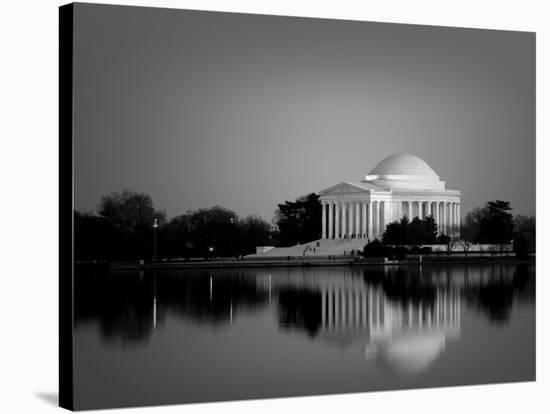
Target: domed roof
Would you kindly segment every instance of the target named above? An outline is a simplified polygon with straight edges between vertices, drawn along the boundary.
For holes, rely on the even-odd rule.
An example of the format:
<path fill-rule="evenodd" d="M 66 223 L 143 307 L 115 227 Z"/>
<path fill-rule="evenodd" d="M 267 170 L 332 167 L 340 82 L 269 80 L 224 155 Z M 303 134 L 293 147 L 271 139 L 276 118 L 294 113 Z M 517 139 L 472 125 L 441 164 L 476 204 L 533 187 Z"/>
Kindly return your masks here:
<path fill-rule="evenodd" d="M 437 178 L 439 177 L 434 170 L 424 161 L 420 158 L 416 156 L 408 154 L 396 154 L 387 157 L 378 163 L 369 174 L 371 176 L 419 176 Z"/>
<path fill-rule="evenodd" d="M 438 332 L 423 334 L 412 334 L 408 333 L 404 335 L 376 345 L 376 348 L 371 347 L 367 344 L 365 351 L 365 357 L 376 359 L 379 364 L 394 371 L 405 374 L 411 374 L 418 373 L 426 368 L 436 360 L 445 349 L 446 341 L 445 334 Z"/>
<path fill-rule="evenodd" d="M 384 354 L 387 364 L 397 371 L 410 374 L 419 372 L 425 369 L 438 358 L 445 348 L 445 336 L 442 334 L 434 334 L 430 335 L 419 335 L 393 340 L 385 350 Z"/>

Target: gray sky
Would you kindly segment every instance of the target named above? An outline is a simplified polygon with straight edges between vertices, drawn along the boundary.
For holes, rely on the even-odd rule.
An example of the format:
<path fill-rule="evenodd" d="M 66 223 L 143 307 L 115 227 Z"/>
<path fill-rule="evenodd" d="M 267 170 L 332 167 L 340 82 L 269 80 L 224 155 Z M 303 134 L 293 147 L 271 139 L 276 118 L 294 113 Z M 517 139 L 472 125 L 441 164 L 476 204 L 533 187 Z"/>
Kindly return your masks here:
<path fill-rule="evenodd" d="M 270 221 L 278 203 L 346 181 L 359 181 L 377 162 L 394 153 L 410 153 L 423 158 L 447 183 L 447 188 L 462 190 L 462 214 L 490 199 L 510 200 L 516 214 L 535 214 L 535 37 L 534 33 L 465 29 L 146 8 L 77 4 L 75 16 L 75 156 L 76 209 L 95 210 L 101 195 L 126 188 L 152 195 L 156 208 L 165 209 L 170 218 L 189 210 L 219 204 L 244 216 L 255 212 Z"/>

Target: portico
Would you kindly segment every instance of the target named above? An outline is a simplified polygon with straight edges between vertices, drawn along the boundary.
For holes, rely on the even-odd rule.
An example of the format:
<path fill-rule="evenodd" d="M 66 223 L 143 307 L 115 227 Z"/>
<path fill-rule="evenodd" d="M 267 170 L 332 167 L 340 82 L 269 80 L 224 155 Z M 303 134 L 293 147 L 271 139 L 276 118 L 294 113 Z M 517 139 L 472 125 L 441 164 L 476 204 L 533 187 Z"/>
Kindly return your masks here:
<path fill-rule="evenodd" d="M 457 232 L 460 225 L 460 191 L 445 189 L 445 184 L 427 163 L 414 155 L 401 154 L 388 157 L 382 161 L 360 182 L 343 182 L 319 192 L 322 205 L 322 239 L 333 239 L 365 238 L 370 240 L 381 238 L 387 224 L 399 220 L 405 216 L 410 220 L 416 217 L 423 219 L 431 215 L 434 219 L 440 234 L 449 234 Z"/>

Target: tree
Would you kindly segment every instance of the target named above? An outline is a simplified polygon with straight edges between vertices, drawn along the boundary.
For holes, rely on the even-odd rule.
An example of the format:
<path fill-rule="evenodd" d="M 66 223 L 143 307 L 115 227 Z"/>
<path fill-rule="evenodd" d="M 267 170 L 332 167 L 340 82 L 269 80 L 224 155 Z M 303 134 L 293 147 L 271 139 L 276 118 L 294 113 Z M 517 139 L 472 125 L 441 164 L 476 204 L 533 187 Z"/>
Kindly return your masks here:
<path fill-rule="evenodd" d="M 255 252 L 255 247 L 270 244 L 271 229 L 271 225 L 258 216 L 254 215 L 250 215 L 239 222 L 241 239 L 240 254 L 250 254 Z"/>
<path fill-rule="evenodd" d="M 187 242 L 192 248 L 195 254 L 202 257 L 221 256 L 237 256 L 239 252 L 239 236 L 238 217 L 234 212 L 220 206 L 215 206 L 210 208 L 191 211 L 186 214 L 188 238 Z"/>
<path fill-rule="evenodd" d="M 165 258 L 189 258 L 192 254 L 193 245 L 191 241 L 189 230 L 189 217 L 184 214 L 173 218 L 168 222 L 160 226 L 158 230 L 158 242 L 159 256 Z"/>
<path fill-rule="evenodd" d="M 396 221 L 388 224 L 383 235 L 382 239 L 385 244 L 389 245 L 402 246 L 409 243 L 409 219 L 405 216 L 398 222 Z"/>
<path fill-rule="evenodd" d="M 384 245 L 379 239 L 375 239 L 364 246 L 363 253 L 363 257 L 388 257 L 392 256 L 394 248 Z"/>
<path fill-rule="evenodd" d="M 101 198 L 98 208 L 98 214 L 92 213 L 81 213 L 76 210 L 74 215 L 75 237 L 75 260 L 117 260 L 146 259 L 151 257 L 153 253 L 153 224 L 155 219 L 162 224 L 165 214 L 154 209 L 153 202 L 148 195 L 125 190 L 120 193 L 112 193 Z"/>
<path fill-rule="evenodd" d="M 416 216 L 410 223 L 407 217 L 404 217 L 398 222 L 389 223 L 386 227 L 386 229 L 382 238 L 385 244 L 389 244 L 398 246 L 409 245 L 434 244 L 437 240 L 437 224 L 432 216 L 429 216 L 424 219 L 417 218 Z"/>
<path fill-rule="evenodd" d="M 251 215 L 242 220 L 234 212 L 220 206 L 215 206 L 210 208 L 191 211 L 174 218 L 160 228 L 161 254 L 167 257 L 234 257 L 255 252 L 255 246 L 268 244 L 271 233 L 271 225 L 258 216 Z"/>
<path fill-rule="evenodd" d="M 145 226 L 152 226 L 155 219 L 161 224 L 165 219 L 165 213 L 154 209 L 153 202 L 150 196 L 143 193 L 139 193 L 128 190 L 124 190 L 120 193 L 114 192 L 101 198 L 98 209 L 99 215 L 105 218 L 118 227 L 128 227 L 136 229 Z"/>
<path fill-rule="evenodd" d="M 440 244 L 446 245 L 447 249 L 447 254 L 449 254 L 452 250 L 456 242 L 456 239 L 452 237 L 448 234 L 440 234 L 437 238 L 437 243 Z"/>
<path fill-rule="evenodd" d="M 279 229 L 279 236 L 282 245 L 294 245 L 298 243 L 304 243 L 321 238 L 322 207 L 319 199 L 319 195 L 312 193 L 298 198 L 295 202 L 286 201 L 282 204 L 278 204 L 278 208 L 275 213 L 275 221 Z"/>
<path fill-rule="evenodd" d="M 536 242 L 536 222 L 535 217 L 529 217 L 520 215 L 516 215 L 514 222 L 514 251 L 518 257 L 524 259 L 528 258 L 530 252 L 535 250 Z"/>
<path fill-rule="evenodd" d="M 478 238 L 480 226 L 478 217 L 478 213 L 474 209 L 474 211 L 467 214 L 464 220 L 460 227 L 460 237 L 457 243 L 462 247 L 466 257 L 467 257 L 470 248 L 475 243 Z"/>
<path fill-rule="evenodd" d="M 122 258 L 128 254 L 124 249 L 127 245 L 124 242 L 124 236 L 121 231 L 110 224 L 102 217 L 89 213 L 81 213 L 75 210 L 74 217 L 74 252 L 75 260 L 80 261 L 107 261 Z"/>
<path fill-rule="evenodd" d="M 424 243 L 427 244 L 435 244 L 437 241 L 438 226 L 433 215 L 430 215 L 425 218 L 424 223 L 425 221 L 425 238 Z"/>
<path fill-rule="evenodd" d="M 233 257 L 254 252 L 257 245 L 271 244 L 271 225 L 258 216 L 249 216 L 242 220 L 232 211 L 220 206 L 189 211 L 166 222 L 164 212 L 155 210 L 151 197 L 145 194 L 126 190 L 120 193 L 112 193 L 101 198 L 98 208 L 98 214 L 75 212 L 75 260 L 115 260 L 148 259 L 153 256 L 153 246 L 154 234 L 153 223 L 157 220 L 157 253 L 160 258 L 221 257 Z"/>
<path fill-rule="evenodd" d="M 149 195 L 128 190 L 124 190 L 119 193 L 114 192 L 101 198 L 98 208 L 99 216 L 104 219 L 111 229 L 112 236 L 119 241 L 111 248 L 111 257 L 119 259 L 146 259 L 153 256 L 153 224 L 156 219 L 159 225 L 165 221 L 165 213 L 154 209 L 153 201 Z"/>
<path fill-rule="evenodd" d="M 498 246 L 501 255 L 505 246 L 509 245 L 514 235 L 514 226 L 513 217 L 510 212 L 512 209 L 509 202 L 499 200 L 487 202 L 482 212 L 482 216 L 480 220 L 479 238 L 482 242 L 494 244 Z"/>
<path fill-rule="evenodd" d="M 419 217 L 415 217 L 409 224 L 409 231 L 408 231 L 410 239 L 409 240 L 409 244 L 417 246 L 423 243 L 426 236 L 426 229 L 425 222 L 421 219 Z"/>

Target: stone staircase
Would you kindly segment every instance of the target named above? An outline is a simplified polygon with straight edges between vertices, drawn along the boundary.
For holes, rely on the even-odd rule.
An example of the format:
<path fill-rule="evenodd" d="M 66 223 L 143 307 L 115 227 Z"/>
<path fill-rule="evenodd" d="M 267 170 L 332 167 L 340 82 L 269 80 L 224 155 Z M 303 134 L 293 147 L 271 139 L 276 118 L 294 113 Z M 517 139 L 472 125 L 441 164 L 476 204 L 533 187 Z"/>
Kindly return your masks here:
<path fill-rule="evenodd" d="M 352 250 L 356 252 L 362 251 L 364 246 L 368 241 L 363 237 L 358 239 L 340 239 L 336 240 L 322 239 L 317 240 L 303 244 L 287 247 L 276 247 L 264 253 L 247 255 L 246 258 L 271 258 L 293 256 L 291 257 L 332 256 L 349 256 Z"/>

